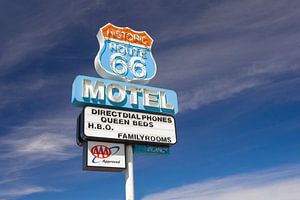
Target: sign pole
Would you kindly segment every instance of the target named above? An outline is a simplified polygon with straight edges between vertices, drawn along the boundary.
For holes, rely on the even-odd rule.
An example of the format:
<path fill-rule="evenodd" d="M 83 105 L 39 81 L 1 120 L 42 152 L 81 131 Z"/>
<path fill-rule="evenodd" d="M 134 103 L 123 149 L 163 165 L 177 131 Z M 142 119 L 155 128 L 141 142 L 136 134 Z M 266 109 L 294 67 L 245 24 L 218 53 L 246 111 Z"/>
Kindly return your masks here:
<path fill-rule="evenodd" d="M 134 200 L 134 175 L 133 158 L 133 146 L 131 145 L 126 145 L 126 166 L 125 175 L 126 181 L 125 186 L 126 200 Z"/>

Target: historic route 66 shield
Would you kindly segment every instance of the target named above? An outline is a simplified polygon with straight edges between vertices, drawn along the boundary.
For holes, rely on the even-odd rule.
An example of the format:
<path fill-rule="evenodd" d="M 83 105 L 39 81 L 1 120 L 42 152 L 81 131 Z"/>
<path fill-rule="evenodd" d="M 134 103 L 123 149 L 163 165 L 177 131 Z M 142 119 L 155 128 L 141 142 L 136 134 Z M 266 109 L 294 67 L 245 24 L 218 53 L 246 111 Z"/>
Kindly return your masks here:
<path fill-rule="evenodd" d="M 104 78 L 124 81 L 128 82 L 144 84 L 148 82 L 155 76 L 156 72 L 156 65 L 155 61 L 152 56 L 151 49 L 152 44 L 154 40 L 144 31 L 135 31 L 127 27 L 118 27 L 108 23 L 100 29 L 97 35 L 99 42 L 100 48 L 95 59 L 95 67 L 98 74 Z"/>

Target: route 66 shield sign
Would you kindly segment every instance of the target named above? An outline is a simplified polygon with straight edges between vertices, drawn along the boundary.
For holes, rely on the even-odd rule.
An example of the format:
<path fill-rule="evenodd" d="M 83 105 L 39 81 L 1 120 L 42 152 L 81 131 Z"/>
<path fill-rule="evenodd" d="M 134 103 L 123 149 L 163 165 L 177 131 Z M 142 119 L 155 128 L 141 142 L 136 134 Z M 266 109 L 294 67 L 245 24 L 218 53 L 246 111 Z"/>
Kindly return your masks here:
<path fill-rule="evenodd" d="M 151 51 L 153 40 L 145 31 L 135 31 L 127 27 L 118 27 L 108 23 L 100 29 L 97 35 L 100 47 L 94 62 L 97 73 L 104 78 L 118 80 L 128 82 L 143 84 L 147 83 L 155 76 L 156 72 L 156 64 L 153 58 Z"/>

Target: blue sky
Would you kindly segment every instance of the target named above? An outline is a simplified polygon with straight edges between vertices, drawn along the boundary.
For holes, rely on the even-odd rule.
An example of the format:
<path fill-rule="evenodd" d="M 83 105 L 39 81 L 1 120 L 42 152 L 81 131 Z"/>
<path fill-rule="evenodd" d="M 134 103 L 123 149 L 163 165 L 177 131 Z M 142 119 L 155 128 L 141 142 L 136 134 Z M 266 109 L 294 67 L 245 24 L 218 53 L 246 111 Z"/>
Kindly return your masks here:
<path fill-rule="evenodd" d="M 135 172 L 136 198 L 144 200 L 241 200 L 292 200 L 300 198 L 300 90 L 300 20 L 300 1 L 247 0 L 243 1 L 114 1 L 91 0 L 57 1 L 42 1 L 0 1 L 0 8 L 0 78 L 1 82 L 0 117 L 0 200 L 17 199 L 21 200 L 84 199 L 88 197 L 107 200 L 124 199 L 124 173 L 86 172 L 81 169 L 81 159 L 82 149 L 75 144 L 75 122 L 80 109 L 70 105 L 71 84 L 76 75 L 98 76 L 92 63 L 98 50 L 97 32 L 99 28 L 109 22 L 118 26 L 127 26 L 137 30 L 146 30 L 154 40 L 152 51 L 158 67 L 158 75 L 147 85 L 175 90 L 178 94 L 180 111 L 176 116 L 177 122 L 178 143 L 172 147 L 170 156 L 135 156 Z"/>

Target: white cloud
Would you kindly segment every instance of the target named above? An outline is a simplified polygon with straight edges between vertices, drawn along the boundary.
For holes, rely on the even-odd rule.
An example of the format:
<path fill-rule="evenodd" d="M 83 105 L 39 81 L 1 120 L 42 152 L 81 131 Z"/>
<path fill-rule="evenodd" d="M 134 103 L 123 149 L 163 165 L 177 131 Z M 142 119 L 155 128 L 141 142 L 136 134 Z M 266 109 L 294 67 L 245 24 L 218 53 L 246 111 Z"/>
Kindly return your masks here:
<path fill-rule="evenodd" d="M 27 77 L 17 81 L 15 80 L 10 80 L 5 82 L 5 84 L 1 85 L 0 88 L 0 94 L 6 94 L 2 96 L 0 103 L 0 109 L 4 108 L 8 105 L 18 105 L 22 102 L 29 99 L 34 98 L 36 98 L 36 94 L 39 93 L 39 96 L 46 95 L 49 93 L 43 93 L 40 91 L 45 91 L 45 87 L 46 88 L 55 84 L 57 84 L 57 81 L 53 80 L 53 78 L 49 77 L 46 78 L 48 79 L 42 78 L 38 78 L 31 76 Z M 34 74 L 35 77 L 38 74 Z"/>
<path fill-rule="evenodd" d="M 75 140 L 75 134 L 76 120 L 73 113 L 68 113 L 64 111 L 63 112 L 41 117 L 39 119 L 33 118 L 26 123 L 12 128 L 8 133 L 0 137 L 0 163 L 0 199 L 13 199 L 17 197 L 41 192 L 52 191 L 58 192 L 58 190 L 35 185 L 31 186 L 31 181 L 26 181 L 27 173 L 32 169 L 40 167 L 50 163 L 48 162 L 58 162 L 71 159 L 82 154 L 79 153 L 80 148 L 77 148 Z"/>
<path fill-rule="evenodd" d="M 300 171 L 299 173 L 300 165 L 286 167 L 247 174 L 243 174 L 210 180 L 187 185 L 171 189 L 144 197 L 143 200 L 219 200 L 270 200 L 297 200 L 300 196 Z"/>
<path fill-rule="evenodd" d="M 187 110 L 200 108 L 198 107 L 217 101 L 226 99 L 231 97 L 245 90 L 262 84 L 264 82 L 262 81 L 256 80 L 252 80 L 239 82 L 236 80 L 220 80 L 222 81 L 217 81 L 213 82 L 201 87 L 196 87 L 188 91 L 181 92 L 179 93 L 180 111 L 183 112 Z"/>
<path fill-rule="evenodd" d="M 7 191 L 1 191 L 1 196 L 6 197 L 15 197 L 27 195 L 40 192 L 45 192 L 46 190 L 45 188 L 37 186 L 30 186 L 28 187 L 20 188 L 5 190 Z"/>
<path fill-rule="evenodd" d="M 177 21 L 172 18 L 167 18 L 156 25 L 157 35 L 153 36 L 162 48 L 156 55 L 154 47 L 155 58 L 158 65 L 158 74 L 153 83 L 158 83 L 162 87 L 178 90 L 180 111 L 198 108 L 216 101 L 220 101 L 232 97 L 248 89 L 264 86 L 266 84 L 272 84 L 275 77 L 287 73 L 292 74 L 299 71 L 299 45 L 294 41 L 299 41 L 299 13 L 295 8 L 300 5 L 296 1 L 290 4 L 280 1 L 276 2 L 269 0 L 263 2 L 258 0 L 250 1 L 212 3 L 197 13 L 193 13 L 193 17 L 188 20 L 184 17 L 176 16 Z M 18 64 L 32 57 L 36 57 L 38 52 L 44 52 L 56 46 L 58 36 L 68 27 L 85 20 L 81 17 L 87 15 L 91 9 L 101 9 L 106 6 L 101 3 L 101 8 L 93 2 L 88 2 L 84 0 L 78 0 L 69 6 L 69 2 L 51 3 L 38 9 L 38 17 L 27 16 L 19 31 L 9 36 L 12 39 L 3 41 L 3 52 L 0 56 L 1 76 L 19 69 L 22 65 Z M 34 87 L 27 87 L 23 96 L 21 90 L 12 91 L 1 87 L 0 91 L 5 92 L 9 91 L 10 95 L 5 95 L 0 104 L 0 108 L 5 106 L 9 103 L 18 103 L 30 98 L 33 93 L 43 89 L 51 83 L 42 79 L 35 82 L 29 81 Z M 145 15 L 153 15 L 153 12 L 146 12 Z M 56 7 L 60 9 L 51 9 L 47 7 Z M 22 88 L 22 84 L 14 84 Z M 11 84 L 6 88 L 14 88 Z M 152 9 L 160 6 L 153 5 Z M 196 8 L 198 3 L 194 2 Z"/>
<path fill-rule="evenodd" d="M 33 194 L 37 193 L 46 192 L 58 192 L 60 191 L 56 189 L 52 189 L 39 186 L 33 185 L 27 185 L 25 186 L 17 186 L 10 188 L 0 188 L 0 199 L 4 199 L 8 200 L 9 199 L 14 199 L 19 197 Z"/>
<path fill-rule="evenodd" d="M 12 18 L 8 13 L 5 18 L 10 18 L 10 20 L 6 22 L 14 25 L 14 30 L 3 35 L 3 41 L 1 41 L 2 50 L 0 56 L 0 75 L 3 76 L 15 71 L 23 67 L 22 62 L 35 58 L 56 46 L 64 35 L 64 30 L 81 22 L 80 20 L 91 10 L 96 8 L 94 2 L 84 0 L 70 1 L 60 1 L 58 2 L 48 1 L 41 4 L 36 4 L 32 9 L 28 9 L 27 6 L 23 6 L 16 2 L 6 2 L 4 6 L 7 7 L 13 7 Z M 20 9 L 19 12 L 14 11 L 16 8 Z"/>
<path fill-rule="evenodd" d="M 74 155 L 67 150 L 70 146 L 74 145 L 74 140 L 68 136 L 66 136 L 54 133 L 41 133 L 39 134 L 30 136 L 26 138 L 22 137 L 18 139 L 14 138 L 14 139 L 11 138 L 0 143 L 7 145 L 12 152 L 13 150 L 13 155 L 19 157 L 30 157 L 27 159 L 34 160 L 50 160 L 55 159 L 53 160 L 68 159 Z M 6 156 L 11 156 L 10 154 Z"/>
<path fill-rule="evenodd" d="M 194 17 L 187 21 L 177 21 L 163 26 L 158 34 L 159 42 L 165 46 L 156 56 L 158 67 L 158 75 L 156 80 L 161 85 L 174 89 L 178 91 L 180 110 L 196 109 L 204 105 L 229 98 L 239 94 L 249 89 L 261 87 L 272 84 L 278 76 L 290 77 L 300 72 L 299 59 L 299 45 L 294 41 L 299 41 L 300 37 L 299 20 L 300 15 L 295 8 L 299 6 L 299 2 L 294 2 L 290 5 L 285 2 L 263 1 L 253 0 L 255 1 L 223 2 L 213 3 L 206 9 L 194 15 Z"/>
<path fill-rule="evenodd" d="M 39 167 L 48 163 L 51 161 L 57 161 L 68 160 L 80 155 L 79 150 L 76 145 L 75 136 L 76 120 L 73 116 L 73 113 L 62 112 L 60 113 L 42 117 L 39 119 L 34 119 L 30 120 L 25 124 L 12 128 L 8 133 L 0 138 L 0 152 L 1 150 L 0 159 L 1 163 L 0 170 L 0 178 L 3 180 L 15 179 L 10 182 L 16 182 L 27 170 Z"/>
<path fill-rule="evenodd" d="M 75 156 L 71 149 L 75 146 L 75 137 L 76 119 L 68 117 L 68 114 L 63 112 L 58 115 L 47 116 L 46 118 L 34 119 L 22 125 L 14 127 L 9 133 L 1 138 L 0 143 L 2 147 L 3 154 L 1 154 L 0 159 L 15 158 L 21 157 L 28 161 L 33 161 L 38 160 L 42 161 L 53 160 L 60 160 L 69 159 Z"/>

